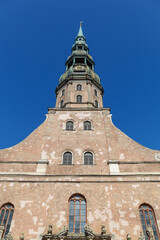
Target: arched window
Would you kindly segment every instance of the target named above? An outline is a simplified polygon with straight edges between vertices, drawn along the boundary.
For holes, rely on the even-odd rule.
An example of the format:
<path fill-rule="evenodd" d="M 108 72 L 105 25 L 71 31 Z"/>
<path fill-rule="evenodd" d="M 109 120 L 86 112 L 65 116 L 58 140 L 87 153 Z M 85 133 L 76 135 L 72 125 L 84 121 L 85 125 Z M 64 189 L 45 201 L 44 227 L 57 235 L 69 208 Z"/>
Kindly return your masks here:
<path fill-rule="evenodd" d="M 94 95 L 97 96 L 97 91 L 98 90 L 94 89 Z"/>
<path fill-rule="evenodd" d="M 83 232 L 84 234 L 84 227 L 86 223 L 86 201 L 84 197 L 81 195 L 77 194 L 73 196 L 69 199 L 69 232 L 79 233 Z"/>
<path fill-rule="evenodd" d="M 8 203 L 7 203 L 3 205 L 0 210 L 0 226 L 4 225 L 2 226 L 4 226 L 4 231 L 2 237 L 3 238 L 7 237 L 6 236 L 9 232 L 12 219 L 14 211 L 14 206 L 12 204 Z"/>
<path fill-rule="evenodd" d="M 98 108 L 98 102 L 99 101 L 95 100 L 95 107 Z"/>
<path fill-rule="evenodd" d="M 70 152 L 65 152 L 63 155 L 63 164 L 66 165 L 72 165 L 72 153 Z"/>
<path fill-rule="evenodd" d="M 78 91 L 81 91 L 82 89 L 82 85 L 80 84 L 79 83 L 76 87 L 77 92 Z"/>
<path fill-rule="evenodd" d="M 65 93 L 65 89 L 63 89 L 62 92 L 62 97 Z"/>
<path fill-rule="evenodd" d="M 84 124 L 84 130 L 91 130 L 91 122 L 89 121 L 85 121 Z"/>
<path fill-rule="evenodd" d="M 60 108 L 63 108 L 64 103 L 63 99 L 60 103 Z"/>
<path fill-rule="evenodd" d="M 146 240 L 149 240 L 148 235 L 147 237 L 146 230 L 148 225 L 152 227 L 154 234 L 155 240 L 159 240 L 159 233 L 156 220 L 153 208 L 150 205 L 146 204 L 142 204 L 141 206 L 140 204 L 139 210 L 142 226 L 145 237 Z"/>
<path fill-rule="evenodd" d="M 74 123 L 72 121 L 68 121 L 66 124 L 66 130 L 73 130 L 74 128 Z"/>
<path fill-rule="evenodd" d="M 84 165 L 93 165 L 93 154 L 90 152 L 86 152 L 84 155 Z"/>
<path fill-rule="evenodd" d="M 77 103 L 82 103 L 82 96 L 81 95 L 77 95 Z"/>

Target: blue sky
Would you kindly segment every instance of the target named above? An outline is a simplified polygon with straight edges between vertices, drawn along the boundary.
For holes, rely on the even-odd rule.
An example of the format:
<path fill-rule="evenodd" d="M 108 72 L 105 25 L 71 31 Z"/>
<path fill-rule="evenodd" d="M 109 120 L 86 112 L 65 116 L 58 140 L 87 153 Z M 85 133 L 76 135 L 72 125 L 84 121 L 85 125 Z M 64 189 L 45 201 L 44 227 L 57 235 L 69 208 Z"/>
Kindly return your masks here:
<path fill-rule="evenodd" d="M 79 21 L 83 21 L 83 31 L 90 49 L 90 53 L 93 57 L 96 64 L 95 69 L 96 73 L 100 76 L 105 92 L 104 97 L 104 107 L 111 107 L 111 111 L 113 115 L 113 123 L 125 133 L 136 141 L 145 146 L 154 149 L 160 149 L 160 0 L 82 0 L 80 1 L 70 0 L 2 0 L 0 2 L 0 109 L 1 113 L 0 122 L 0 148 L 4 148 L 12 146 L 20 142 L 26 137 L 45 120 L 45 116 L 48 107 L 54 107 L 56 98 L 54 91 L 58 83 L 58 79 L 65 69 L 64 65 L 67 58 L 70 54 L 72 45 L 79 29 Z"/>

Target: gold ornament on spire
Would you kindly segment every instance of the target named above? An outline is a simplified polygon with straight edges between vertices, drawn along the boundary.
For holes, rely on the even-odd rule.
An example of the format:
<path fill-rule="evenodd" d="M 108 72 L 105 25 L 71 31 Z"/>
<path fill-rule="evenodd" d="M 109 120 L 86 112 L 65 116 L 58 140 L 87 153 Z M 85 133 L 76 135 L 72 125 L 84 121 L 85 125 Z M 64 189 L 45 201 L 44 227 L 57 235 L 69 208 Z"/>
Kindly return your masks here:
<path fill-rule="evenodd" d="M 82 26 L 83 21 L 80 21 L 80 26 Z"/>

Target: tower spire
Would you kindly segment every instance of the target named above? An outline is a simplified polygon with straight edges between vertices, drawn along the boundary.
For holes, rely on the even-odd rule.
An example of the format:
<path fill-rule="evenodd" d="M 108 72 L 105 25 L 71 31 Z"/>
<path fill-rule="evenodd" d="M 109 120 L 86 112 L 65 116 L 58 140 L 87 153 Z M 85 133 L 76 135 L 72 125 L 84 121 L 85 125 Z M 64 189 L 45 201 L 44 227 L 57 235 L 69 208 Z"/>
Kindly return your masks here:
<path fill-rule="evenodd" d="M 56 89 L 57 100 L 56 103 L 56 107 L 61 108 L 94 108 L 103 107 L 102 97 L 103 95 L 103 87 L 101 86 L 101 82 L 99 77 L 94 71 L 94 67 L 95 63 L 94 63 L 93 59 L 89 53 L 89 49 L 82 31 L 82 23 L 81 21 L 79 29 L 78 34 L 75 39 L 75 42 L 72 47 L 72 53 L 67 59 L 65 66 L 66 67 L 65 72 L 59 79 L 59 84 Z"/>
<path fill-rule="evenodd" d="M 82 22 L 81 20 L 80 25 L 79 31 L 77 37 L 84 37 L 82 29 L 82 25 L 83 21 Z"/>

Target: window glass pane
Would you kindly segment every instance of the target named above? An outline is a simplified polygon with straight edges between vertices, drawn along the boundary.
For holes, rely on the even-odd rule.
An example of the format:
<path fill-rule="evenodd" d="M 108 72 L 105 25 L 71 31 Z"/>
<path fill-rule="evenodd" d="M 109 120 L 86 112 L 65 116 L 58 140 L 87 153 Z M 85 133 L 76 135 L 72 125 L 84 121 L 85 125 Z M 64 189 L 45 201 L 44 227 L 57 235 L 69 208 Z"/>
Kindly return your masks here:
<path fill-rule="evenodd" d="M 81 209 L 81 215 L 85 215 L 86 214 L 86 210 L 85 209 Z"/>
<path fill-rule="evenodd" d="M 142 207 L 143 209 L 147 209 L 147 206 L 143 205 Z"/>
<path fill-rule="evenodd" d="M 84 232 L 84 227 L 86 223 L 87 222 L 81 222 L 81 232 L 85 233 Z"/>
<path fill-rule="evenodd" d="M 9 212 L 9 211 L 7 208 L 3 222 L 3 223 L 5 226 L 8 218 Z"/>
<path fill-rule="evenodd" d="M 98 101 L 95 101 L 95 107 L 98 108 Z"/>
<path fill-rule="evenodd" d="M 86 206 L 85 205 L 81 205 L 81 210 L 85 210 Z"/>
<path fill-rule="evenodd" d="M 85 222 L 84 221 L 86 220 L 86 216 L 84 215 L 83 217 L 81 214 L 81 221 Z"/>
<path fill-rule="evenodd" d="M 68 121 L 66 124 L 66 130 L 73 130 L 74 126 L 74 123 L 72 121 Z"/>
<path fill-rule="evenodd" d="M 63 159 L 63 164 L 66 165 L 71 165 L 72 163 L 72 154 L 70 152 L 66 152 L 65 154 L 64 152 Z"/>
<path fill-rule="evenodd" d="M 97 90 L 95 88 L 94 93 L 96 97 L 97 95 Z"/>
<path fill-rule="evenodd" d="M 69 218 L 69 222 L 74 222 L 74 216 L 70 216 Z"/>
<path fill-rule="evenodd" d="M 82 97 L 83 96 L 79 95 L 77 97 L 77 103 L 82 103 Z"/>
<path fill-rule="evenodd" d="M 89 152 L 86 152 L 84 155 L 84 164 L 87 165 L 92 165 L 93 163 L 93 154 Z"/>
<path fill-rule="evenodd" d="M 149 215 L 151 222 L 152 226 L 151 226 L 153 230 L 155 238 L 155 240 L 159 240 L 158 239 L 157 229 L 156 229 L 154 217 L 152 212 L 150 209 L 149 214 Z"/>
<path fill-rule="evenodd" d="M 76 195 L 75 197 L 76 199 L 80 199 L 80 196 Z"/>
<path fill-rule="evenodd" d="M 13 215 L 13 210 L 11 210 L 8 221 L 7 227 L 8 231 L 9 231 L 12 219 Z M 7 234 L 7 233 L 6 232 L 6 234 Z"/>
<path fill-rule="evenodd" d="M 84 130 L 91 130 L 91 123 L 89 121 L 85 121 L 87 122 L 84 122 Z"/>
<path fill-rule="evenodd" d="M 69 223 L 69 232 L 73 232 L 73 223 Z"/>
<path fill-rule="evenodd" d="M 80 209 L 76 210 L 78 209 L 75 209 L 75 215 L 80 215 Z"/>
<path fill-rule="evenodd" d="M 143 213 L 144 212 L 140 211 L 140 215 L 142 226 L 143 232 L 145 236 L 145 239 L 147 239 L 146 228 L 144 217 Z"/>
<path fill-rule="evenodd" d="M 81 202 L 77 201 L 75 203 L 75 209 L 80 209 L 80 203 Z"/>
<path fill-rule="evenodd" d="M 147 211 L 143 212 L 145 213 L 145 217 L 147 225 L 151 225 L 150 224 L 148 213 Z"/>
<path fill-rule="evenodd" d="M 64 103 L 63 99 L 60 103 L 60 107 L 62 108 Z"/>
<path fill-rule="evenodd" d="M 75 222 L 75 228 L 79 228 L 80 226 L 79 221 L 77 222 Z"/>
<path fill-rule="evenodd" d="M 75 221 L 80 221 L 80 216 L 78 215 L 76 216 L 75 217 Z"/>
<path fill-rule="evenodd" d="M 5 237 L 9 232 L 9 228 L 10 229 L 11 222 L 13 215 L 13 209 L 10 213 L 7 225 L 5 233 Z"/>
<path fill-rule="evenodd" d="M 70 215 L 74 215 L 74 209 L 69 209 L 69 213 Z"/>
<path fill-rule="evenodd" d="M 70 201 L 70 207 L 73 207 L 74 209 L 74 201 Z"/>
<path fill-rule="evenodd" d="M 79 83 L 77 86 L 77 91 L 81 91 L 82 89 L 82 87 Z"/>

